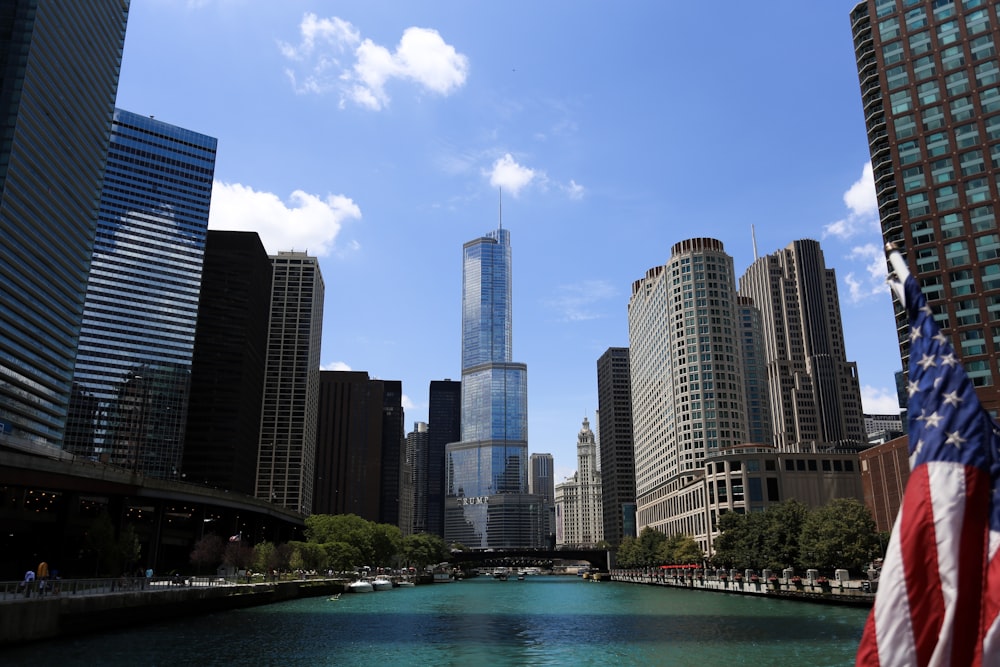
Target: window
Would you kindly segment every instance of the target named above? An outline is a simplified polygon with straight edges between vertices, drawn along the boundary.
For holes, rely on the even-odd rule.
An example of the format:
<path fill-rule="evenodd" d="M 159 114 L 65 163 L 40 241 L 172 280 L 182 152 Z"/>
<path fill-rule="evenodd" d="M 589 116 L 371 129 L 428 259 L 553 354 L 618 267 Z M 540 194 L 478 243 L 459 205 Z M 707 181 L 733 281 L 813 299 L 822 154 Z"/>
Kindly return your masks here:
<path fill-rule="evenodd" d="M 898 17 L 892 17 L 879 23 L 879 36 L 881 41 L 884 42 L 899 36 L 900 34 L 900 25 Z"/>
<path fill-rule="evenodd" d="M 913 64 L 914 75 L 914 79 L 918 81 L 934 76 L 936 73 L 936 64 L 933 56 L 924 56 L 915 60 Z"/>
<path fill-rule="evenodd" d="M 947 132 L 937 132 L 927 136 L 927 150 L 928 156 L 933 157 L 947 153 L 950 149 L 950 141 Z"/>
<path fill-rule="evenodd" d="M 941 100 L 939 86 L 937 80 L 926 82 L 918 85 L 917 92 L 919 105 L 925 105 L 934 103 Z M 895 106 L 893 110 L 895 113 Z"/>
<path fill-rule="evenodd" d="M 973 60 L 977 61 L 993 57 L 996 53 L 995 47 L 993 41 L 992 36 L 988 35 L 971 40 L 970 45 L 970 50 Z"/>
<path fill-rule="evenodd" d="M 978 87 L 989 86 L 1000 82 L 1000 68 L 995 61 L 991 60 L 975 66 L 975 72 L 976 84 Z"/>
<path fill-rule="evenodd" d="M 943 183 L 955 180 L 955 172 L 951 158 L 944 158 L 931 163 L 931 169 L 932 179 L 934 183 Z"/>
<path fill-rule="evenodd" d="M 908 89 L 890 94 L 890 109 L 894 115 L 904 113 L 912 109 L 912 103 Z"/>
<path fill-rule="evenodd" d="M 970 87 L 968 77 L 965 71 L 960 71 L 949 75 L 945 78 L 947 94 L 950 97 L 962 94 L 969 91 Z"/>
<path fill-rule="evenodd" d="M 890 69 L 886 72 L 888 87 L 891 90 L 909 84 L 909 76 L 905 65 L 901 65 Z"/>
<path fill-rule="evenodd" d="M 935 207 L 940 211 L 958 207 L 959 201 L 957 188 L 952 185 L 947 185 L 935 190 Z"/>
<path fill-rule="evenodd" d="M 996 234 L 990 234 L 975 238 L 975 242 L 977 258 L 981 261 L 1000 258 L 1000 237 Z"/>
<path fill-rule="evenodd" d="M 971 209 L 970 216 L 973 232 L 987 231 L 995 228 L 995 217 L 992 204 L 978 207 Z"/>
<path fill-rule="evenodd" d="M 985 161 L 981 150 L 976 150 L 965 153 L 960 156 L 960 162 L 961 172 L 963 176 L 968 176 L 984 172 L 985 170 Z M 956 129 L 956 134 L 959 132 Z"/>
<path fill-rule="evenodd" d="M 966 201 L 968 205 L 983 202 L 989 200 L 989 181 L 985 178 L 976 178 L 970 180 L 965 183 L 965 189 Z"/>
<path fill-rule="evenodd" d="M 884 64 L 888 66 L 902 61 L 904 56 L 903 46 L 902 42 L 898 41 L 883 46 L 883 54 Z"/>
<path fill-rule="evenodd" d="M 907 211 L 909 215 L 914 217 L 929 214 L 930 210 L 927 193 L 921 192 L 906 197 L 906 201 Z"/>
<path fill-rule="evenodd" d="M 898 144 L 899 157 L 901 164 L 907 164 L 919 162 L 920 158 L 920 148 L 919 141 L 916 139 L 904 142 Z"/>
<path fill-rule="evenodd" d="M 943 239 L 953 238 L 964 234 L 964 221 L 960 213 L 949 213 L 942 216 L 939 222 L 941 233 Z"/>
<path fill-rule="evenodd" d="M 945 246 L 945 256 L 948 266 L 951 267 L 968 264 L 970 260 L 969 252 L 965 241 L 956 241 L 950 243 Z"/>
<path fill-rule="evenodd" d="M 909 192 L 923 188 L 926 184 L 925 180 L 924 171 L 922 166 L 916 166 L 903 170 L 903 187 L 905 192 Z"/>
<path fill-rule="evenodd" d="M 971 96 L 965 96 L 952 101 L 949 105 L 952 121 L 957 123 L 972 118 L 975 112 Z"/>
<path fill-rule="evenodd" d="M 923 110 L 921 114 L 924 130 L 929 131 L 940 128 L 944 126 L 944 112 L 941 106 L 935 106 Z"/>

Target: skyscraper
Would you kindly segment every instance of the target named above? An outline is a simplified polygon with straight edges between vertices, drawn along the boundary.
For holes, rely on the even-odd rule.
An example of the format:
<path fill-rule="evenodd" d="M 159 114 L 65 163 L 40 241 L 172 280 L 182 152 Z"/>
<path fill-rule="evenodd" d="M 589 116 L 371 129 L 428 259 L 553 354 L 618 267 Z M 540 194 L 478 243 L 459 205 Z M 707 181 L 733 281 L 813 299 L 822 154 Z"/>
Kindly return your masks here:
<path fill-rule="evenodd" d="M 827 268 L 819 242 L 799 239 L 783 249 L 755 260 L 739 280 L 741 296 L 749 298 L 759 311 L 764 352 L 756 367 L 764 367 L 767 375 L 759 378 L 760 398 L 768 397 L 774 443 L 783 452 L 837 449 L 864 449 L 867 445 L 856 363 L 847 361 L 835 271 Z M 752 308 L 741 316 L 745 323 L 753 323 Z M 754 348 L 744 346 L 744 358 L 750 351 Z M 771 440 L 753 440 L 770 444 Z"/>
<path fill-rule="evenodd" d="M 150 476 L 167 479 L 176 477 L 181 467 L 202 270 L 216 152 L 216 139 L 124 110 L 115 111 L 74 376 L 74 391 L 87 399 L 83 413 L 74 405 L 73 428 L 66 432 L 66 447 L 75 454 L 95 456 Z"/>
<path fill-rule="evenodd" d="M 703 513 L 704 491 L 698 482 L 707 456 L 748 440 L 744 390 L 745 386 L 733 262 L 720 241 L 709 238 L 694 238 L 674 244 L 668 264 L 647 270 L 645 277 L 634 282 L 628 308 L 630 365 L 636 477 L 637 527 L 655 527 L 667 533 L 704 534 L 707 530 Z"/>
<path fill-rule="evenodd" d="M 502 227 L 463 245 L 461 441 L 447 444 L 447 492 L 445 538 L 474 548 L 532 547 L 539 542 L 539 506 L 536 498 L 527 494 L 527 370 L 525 364 L 512 362 L 511 252 L 509 231 Z"/>
<path fill-rule="evenodd" d="M 325 288 L 317 259 L 301 252 L 280 252 L 271 258 L 273 271 L 265 379 L 256 485 L 256 496 L 304 514 L 311 513 L 313 492 L 320 368 L 320 352 Z"/>
<path fill-rule="evenodd" d="M 611 545 L 618 546 L 624 536 L 635 536 L 635 466 L 632 425 L 632 409 L 630 387 L 629 348 L 611 347 L 597 360 L 597 380 L 598 390 L 601 474 L 602 480 L 602 496 L 603 536 Z"/>
<path fill-rule="evenodd" d="M 444 379 L 430 382 L 429 391 L 426 488 L 427 516 L 426 531 L 444 538 L 445 475 L 445 452 L 447 443 L 459 441 L 461 437 L 461 382 Z"/>
<path fill-rule="evenodd" d="M 53 455 L 63 444 L 77 345 L 98 216 L 99 203 L 129 6 L 128 0 L 95 0 L 86 4 L 37 0 L 12 0 L 0 5 L 0 170 L 0 224 L 4 230 L 0 248 L 0 283 L 5 284 L 0 303 L 0 442 L 4 446 Z"/>
<path fill-rule="evenodd" d="M 270 304 L 272 265 L 258 235 L 253 232 L 208 230 L 193 357 L 191 396 L 185 440 L 182 473 L 187 481 L 201 483 L 249 495 L 254 495 Z"/>
<path fill-rule="evenodd" d="M 429 435 L 427 422 L 415 422 L 413 431 L 406 436 L 406 452 L 402 475 L 400 507 L 400 528 L 404 535 L 427 533 L 427 485 L 426 478 Z"/>
<path fill-rule="evenodd" d="M 320 514 L 354 514 L 369 521 L 379 522 L 381 491 L 384 388 L 382 381 L 370 379 L 365 371 L 321 371 L 314 502 L 313 511 Z"/>
<path fill-rule="evenodd" d="M 597 468 L 597 460 L 595 436 L 589 425 L 589 421 L 585 417 L 579 434 L 577 446 L 578 468 L 573 478 L 555 486 L 556 526 L 556 545 L 583 548 L 593 548 L 603 540 L 603 527 L 601 489 L 601 475 Z"/>
<path fill-rule="evenodd" d="M 402 473 L 405 451 L 405 417 L 402 405 L 402 390 L 401 381 L 383 380 L 383 401 L 382 412 L 383 416 L 382 435 L 381 499 L 379 523 L 400 526 L 400 513 Z"/>
<path fill-rule="evenodd" d="M 950 336 L 985 408 L 995 416 L 1000 408 L 1000 240 L 995 202 L 1000 201 L 1000 58 L 997 53 L 999 20 L 997 4 L 971 1 L 899 2 L 895 0 L 870 0 L 856 5 L 850 16 L 883 237 L 901 245 L 911 272 L 919 282 L 943 331 Z M 897 324 L 904 369 L 908 358 L 905 317 L 897 310 Z"/>
<path fill-rule="evenodd" d="M 543 511 L 542 534 L 544 545 L 554 548 L 555 544 L 555 497 L 554 460 L 552 455 L 548 453 L 535 453 L 530 455 L 529 462 L 529 493 L 539 497 Z"/>

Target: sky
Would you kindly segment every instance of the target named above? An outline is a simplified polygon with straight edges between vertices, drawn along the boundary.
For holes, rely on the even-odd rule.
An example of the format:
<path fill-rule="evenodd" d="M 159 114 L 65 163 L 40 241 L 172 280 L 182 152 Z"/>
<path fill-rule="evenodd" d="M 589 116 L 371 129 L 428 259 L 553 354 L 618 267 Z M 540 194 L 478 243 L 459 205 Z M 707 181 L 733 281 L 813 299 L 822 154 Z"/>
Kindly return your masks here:
<path fill-rule="evenodd" d="M 577 470 L 576 441 L 584 418 L 594 426 L 597 403 L 596 361 L 610 346 L 628 346 L 627 308 L 633 282 L 669 260 L 673 243 L 704 235 L 722 241 L 740 277 L 757 256 L 771 254 L 802 238 L 817 239 L 838 280 L 848 359 L 857 362 L 865 412 L 897 413 L 893 374 L 900 368 L 848 16 L 854 0 L 744 2 L 720 0 L 706 13 L 703 4 L 670 0 L 593 1 L 357 0 L 132 0 L 116 105 L 219 139 L 209 228 L 258 231 L 268 252 L 305 251 L 319 258 L 326 289 L 321 359 L 322 369 L 366 371 L 373 378 L 402 381 L 407 432 L 427 417 L 429 381 L 460 378 L 462 245 L 502 225 L 511 232 L 513 284 L 513 360 L 528 366 L 529 452 L 553 454 L 557 484 Z"/>

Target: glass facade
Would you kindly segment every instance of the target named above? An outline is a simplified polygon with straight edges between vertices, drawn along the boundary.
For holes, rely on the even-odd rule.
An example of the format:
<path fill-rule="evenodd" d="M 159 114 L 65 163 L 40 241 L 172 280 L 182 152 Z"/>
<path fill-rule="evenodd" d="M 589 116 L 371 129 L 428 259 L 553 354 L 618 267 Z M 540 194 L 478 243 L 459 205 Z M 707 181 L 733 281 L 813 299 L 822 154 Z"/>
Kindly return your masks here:
<path fill-rule="evenodd" d="M 446 446 L 446 487 L 445 528 L 447 541 L 460 541 L 470 547 L 536 546 L 541 538 L 538 530 L 513 529 L 520 511 L 529 509 L 533 516 L 539 511 L 539 502 L 528 495 L 527 402 L 527 367 L 512 360 L 511 249 L 509 231 L 499 228 L 465 244 L 463 250 L 461 422 L 461 441 Z M 525 524 L 537 527 L 538 521 L 524 516 Z M 515 544 L 509 542 L 513 535 L 526 541 Z M 524 502 L 514 502 L 514 496 L 523 496 Z"/>
<path fill-rule="evenodd" d="M 176 477 L 181 461 L 201 279 L 216 152 L 216 139 L 120 109 L 115 111 L 81 331 L 65 445 L 68 450 L 155 477 Z"/>
<path fill-rule="evenodd" d="M 71 390 L 74 363 L 94 239 L 103 170 L 115 100 L 129 4 L 127 0 L 97 0 L 85 3 L 62 3 L 43 0 L 7 0 L 0 4 L 0 183 L 0 436 L 5 446 L 50 454 L 62 447 Z"/>

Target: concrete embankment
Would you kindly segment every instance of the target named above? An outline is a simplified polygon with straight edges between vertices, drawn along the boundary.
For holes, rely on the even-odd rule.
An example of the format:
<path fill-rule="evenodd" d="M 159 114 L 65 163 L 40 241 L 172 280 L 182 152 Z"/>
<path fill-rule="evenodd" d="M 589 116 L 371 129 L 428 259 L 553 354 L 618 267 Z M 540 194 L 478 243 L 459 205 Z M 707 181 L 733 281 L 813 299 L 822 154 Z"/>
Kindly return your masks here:
<path fill-rule="evenodd" d="M 10 601 L 0 604 L 0 647 L 75 634 L 115 630 L 130 626 L 180 617 L 248 607 L 302 598 L 336 594 L 345 591 L 345 583 L 337 580 L 318 580 L 201 587 L 197 586 L 171 587 L 161 590 L 81 596 L 59 595 Z"/>
<path fill-rule="evenodd" d="M 709 592 L 774 597 L 782 599 L 818 603 L 857 606 L 871 606 L 874 601 L 874 593 L 864 588 L 864 581 L 855 581 L 847 582 L 843 585 L 816 585 L 800 582 L 794 582 L 780 578 L 770 581 L 722 580 L 715 577 L 693 578 L 648 575 L 630 572 L 613 572 L 610 577 L 612 581 L 698 590 Z"/>

